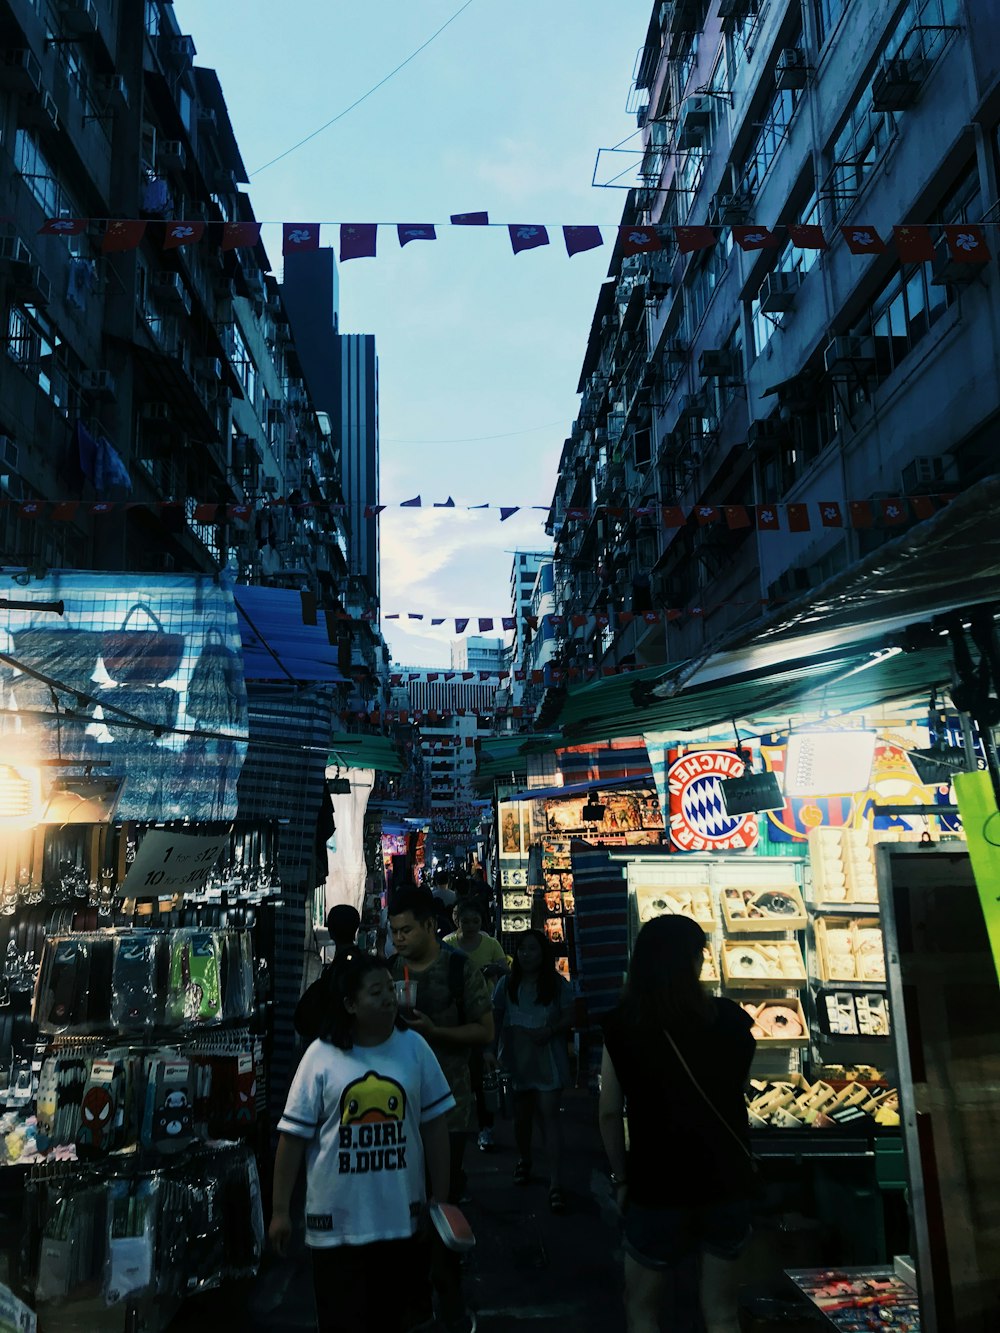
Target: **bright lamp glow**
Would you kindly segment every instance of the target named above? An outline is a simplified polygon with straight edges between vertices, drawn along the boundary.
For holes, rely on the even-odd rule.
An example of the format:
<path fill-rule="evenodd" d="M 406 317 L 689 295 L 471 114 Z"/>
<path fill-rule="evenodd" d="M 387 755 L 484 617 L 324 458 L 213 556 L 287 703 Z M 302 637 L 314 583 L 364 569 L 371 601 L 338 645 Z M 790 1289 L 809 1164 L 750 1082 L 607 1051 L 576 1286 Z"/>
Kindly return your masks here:
<path fill-rule="evenodd" d="M 866 789 L 869 784 L 874 756 L 876 733 L 872 731 L 809 731 L 790 734 L 788 741 L 784 779 L 785 796 L 807 797 L 852 793 Z"/>
<path fill-rule="evenodd" d="M 38 823 L 42 808 L 40 771 L 36 766 L 24 764 L 0 763 L 0 827 L 27 827 Z"/>

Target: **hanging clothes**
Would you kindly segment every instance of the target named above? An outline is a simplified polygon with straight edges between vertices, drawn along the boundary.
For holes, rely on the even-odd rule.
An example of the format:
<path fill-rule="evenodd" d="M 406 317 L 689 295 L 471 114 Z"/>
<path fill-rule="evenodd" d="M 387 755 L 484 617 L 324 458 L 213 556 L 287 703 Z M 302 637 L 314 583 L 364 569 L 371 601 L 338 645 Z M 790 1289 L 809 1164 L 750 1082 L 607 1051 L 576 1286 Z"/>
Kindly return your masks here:
<path fill-rule="evenodd" d="M 80 310 L 86 310 L 89 296 L 96 288 L 97 275 L 95 262 L 78 257 L 73 257 L 70 262 L 67 280 L 66 299 L 68 304 Z"/>

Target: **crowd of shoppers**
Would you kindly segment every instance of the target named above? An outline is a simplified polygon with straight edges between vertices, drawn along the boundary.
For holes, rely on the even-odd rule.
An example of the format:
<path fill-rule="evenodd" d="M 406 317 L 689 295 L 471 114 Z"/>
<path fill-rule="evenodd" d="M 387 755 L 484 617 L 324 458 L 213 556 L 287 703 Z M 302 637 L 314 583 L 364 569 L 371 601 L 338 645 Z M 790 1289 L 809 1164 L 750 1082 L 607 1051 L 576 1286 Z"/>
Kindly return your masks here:
<path fill-rule="evenodd" d="M 433 886 L 401 888 L 387 907 L 376 958 L 356 948 L 357 912 L 335 908 L 328 925 L 337 955 L 300 1003 L 295 1024 L 307 1041 L 279 1126 L 270 1235 L 275 1250 L 284 1253 L 292 1233 L 291 1198 L 303 1159 L 306 1165 L 306 1244 L 311 1248 L 320 1333 L 431 1329 L 468 1333 L 477 1325 L 463 1298 L 460 1259 L 427 1223 L 429 1204 L 467 1202 L 463 1160 L 468 1139 L 475 1133 L 484 1152 L 494 1147 L 494 1124 L 483 1084 L 500 1069 L 512 1087 L 517 1186 L 532 1181 L 536 1131 L 545 1151 L 551 1212 L 566 1210 L 560 1102 L 570 1080 L 568 1039 L 573 1020 L 573 989 L 557 972 L 551 944 L 540 930 L 520 934 L 511 959 L 490 932 L 486 881 L 440 876 Z M 749 1020 L 737 1004 L 708 996 L 699 981 L 705 938 L 701 927 L 685 917 L 666 916 L 647 923 L 639 933 L 619 1005 L 606 1021 L 598 1119 L 622 1223 L 627 1333 L 654 1333 L 674 1282 L 695 1264 L 701 1274 L 702 1325 L 708 1333 L 738 1333 L 734 1261 L 748 1239 L 755 1178 L 742 1093 L 755 1047 Z"/>

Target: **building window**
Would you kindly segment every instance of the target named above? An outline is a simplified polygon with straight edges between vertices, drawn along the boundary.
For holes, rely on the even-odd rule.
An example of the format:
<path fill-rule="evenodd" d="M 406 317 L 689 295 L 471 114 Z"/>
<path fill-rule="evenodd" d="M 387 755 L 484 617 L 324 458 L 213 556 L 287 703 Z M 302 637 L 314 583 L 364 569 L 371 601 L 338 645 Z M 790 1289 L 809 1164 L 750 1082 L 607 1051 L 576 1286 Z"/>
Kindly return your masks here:
<path fill-rule="evenodd" d="M 257 369 L 238 324 L 231 324 L 232 358 L 233 367 L 243 388 L 248 402 L 255 408 L 257 404 L 257 390 L 258 374 Z"/>
<path fill-rule="evenodd" d="M 817 41 L 820 45 L 836 26 L 851 0 L 813 0 L 813 10 L 817 37 Z"/>
<path fill-rule="evenodd" d="M 21 369 L 50 399 L 63 416 L 68 415 L 70 386 L 64 362 L 64 345 L 50 321 L 35 307 L 28 305 L 12 305 L 8 311 L 7 330 L 7 354 Z"/>
<path fill-rule="evenodd" d="M 777 91 L 765 115 L 756 139 L 743 165 L 739 187 L 754 197 L 759 190 L 764 177 L 786 136 L 799 96 L 798 91 L 785 89 Z"/>
<path fill-rule="evenodd" d="M 904 267 L 897 271 L 871 306 L 856 331 L 873 336 L 877 378 L 881 381 L 889 376 L 946 310 L 951 300 L 948 288 L 931 281 L 933 271 L 928 264 Z"/>
<path fill-rule="evenodd" d="M 35 137 L 27 129 L 17 129 L 15 139 L 15 167 L 48 219 L 62 216 L 77 217 L 81 215 L 73 199 L 61 184 L 55 171 L 49 162 Z M 79 238 L 67 238 L 76 242 L 79 246 Z"/>

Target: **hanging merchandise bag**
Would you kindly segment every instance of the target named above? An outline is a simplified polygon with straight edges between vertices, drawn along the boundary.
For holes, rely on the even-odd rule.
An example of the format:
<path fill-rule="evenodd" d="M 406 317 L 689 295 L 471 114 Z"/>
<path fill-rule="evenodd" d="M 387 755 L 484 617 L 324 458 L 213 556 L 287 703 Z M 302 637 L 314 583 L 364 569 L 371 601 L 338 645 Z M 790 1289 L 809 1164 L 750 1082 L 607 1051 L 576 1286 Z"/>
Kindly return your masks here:
<path fill-rule="evenodd" d="M 175 1025 L 214 1023 L 222 1020 L 219 937 L 216 933 L 200 930 L 182 930 L 175 935 L 171 945 L 169 991 L 167 1001 L 167 1021 Z"/>
<path fill-rule="evenodd" d="M 157 1020 L 155 974 L 157 936 L 149 934 L 130 934 L 116 938 L 112 982 L 111 1022 L 119 1031 L 133 1031 L 154 1026 Z"/>
<path fill-rule="evenodd" d="M 214 625 L 208 631 L 200 654 L 191 673 L 186 696 L 186 712 L 201 722 L 206 729 L 238 726 L 242 721 L 245 690 L 239 656 L 227 647 L 222 631 Z"/>
<path fill-rule="evenodd" d="M 166 632 L 157 616 L 145 603 L 136 602 L 128 611 L 118 631 L 109 631 L 102 634 L 102 657 L 109 676 L 120 685 L 158 685 L 175 675 L 180 666 L 186 642 L 184 635 Z M 129 627 L 133 617 L 141 610 L 152 624 L 151 630 Z"/>

